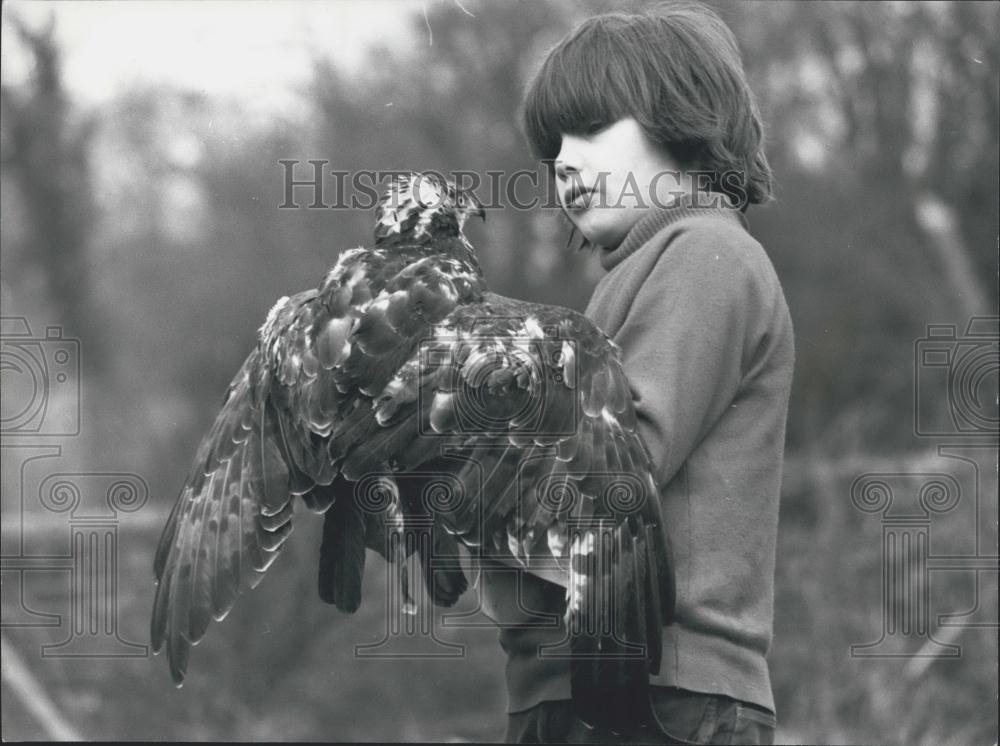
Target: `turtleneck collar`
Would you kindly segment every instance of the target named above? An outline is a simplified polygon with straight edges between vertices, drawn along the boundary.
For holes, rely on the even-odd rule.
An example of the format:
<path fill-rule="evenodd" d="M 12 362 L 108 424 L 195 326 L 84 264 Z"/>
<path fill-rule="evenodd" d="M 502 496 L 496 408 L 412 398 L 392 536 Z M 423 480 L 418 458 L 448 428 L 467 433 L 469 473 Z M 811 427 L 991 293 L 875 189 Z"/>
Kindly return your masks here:
<path fill-rule="evenodd" d="M 603 268 L 608 272 L 645 244 L 656 234 L 669 225 L 687 217 L 702 216 L 721 216 L 725 219 L 737 221 L 744 229 L 748 229 L 748 223 L 743 213 L 734 208 L 721 206 L 697 206 L 691 203 L 691 198 L 686 198 L 678 204 L 665 208 L 654 209 L 642 217 L 630 230 L 620 245 L 614 249 L 600 249 L 600 260 Z"/>

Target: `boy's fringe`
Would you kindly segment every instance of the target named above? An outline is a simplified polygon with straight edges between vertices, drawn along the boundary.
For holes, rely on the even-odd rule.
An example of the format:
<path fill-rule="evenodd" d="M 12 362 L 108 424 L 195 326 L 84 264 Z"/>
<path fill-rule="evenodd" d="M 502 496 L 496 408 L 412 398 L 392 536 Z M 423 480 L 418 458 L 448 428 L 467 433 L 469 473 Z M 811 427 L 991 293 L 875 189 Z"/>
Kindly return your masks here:
<path fill-rule="evenodd" d="M 769 201 L 772 197 L 772 173 L 764 152 L 764 128 L 733 33 L 711 8 L 690 0 L 660 4 L 640 13 L 610 13 L 589 18 L 551 50 L 528 87 L 521 108 L 522 129 L 537 157 L 548 160 L 557 157 L 563 134 L 584 134 L 596 122 L 609 124 L 627 116 L 635 117 L 651 140 L 661 144 L 680 166 L 717 173 L 712 189 L 731 197 L 740 207 Z"/>

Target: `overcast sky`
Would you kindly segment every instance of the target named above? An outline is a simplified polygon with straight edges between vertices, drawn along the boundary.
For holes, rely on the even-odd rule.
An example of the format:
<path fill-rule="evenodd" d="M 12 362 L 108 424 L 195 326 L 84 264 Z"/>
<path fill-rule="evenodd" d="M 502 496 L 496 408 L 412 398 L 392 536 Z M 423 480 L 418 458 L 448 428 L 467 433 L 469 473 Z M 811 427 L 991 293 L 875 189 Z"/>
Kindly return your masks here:
<path fill-rule="evenodd" d="M 144 0 L 36 2 L 15 0 L 3 3 L 2 79 L 15 83 L 27 74 L 28 59 L 9 26 L 8 17 L 12 11 L 32 25 L 42 24 L 50 13 L 55 16 L 58 39 L 65 56 L 65 82 L 74 98 L 83 105 L 98 105 L 133 83 L 153 84 L 165 83 L 214 95 L 232 96 L 268 110 L 286 105 L 295 84 L 308 80 L 310 49 L 319 49 L 347 70 L 356 70 L 366 47 L 381 40 L 395 44 L 408 43 L 410 16 L 445 0 L 348 0 L 264 2 L 260 0 Z"/>
<path fill-rule="evenodd" d="M 9 26 L 8 17 L 12 11 L 33 25 L 43 24 L 50 13 L 55 16 L 58 39 L 65 58 L 64 75 L 66 86 L 78 105 L 99 106 L 130 86 L 163 84 L 238 101 L 241 111 L 268 119 L 278 112 L 288 115 L 303 109 L 300 92 L 309 81 L 311 61 L 318 50 L 344 70 L 358 72 L 367 48 L 382 41 L 397 48 L 411 44 L 429 44 L 431 35 L 414 34 L 412 16 L 446 3 L 455 12 L 469 12 L 460 0 L 64 0 L 44 2 L 32 0 L 3 1 L 2 76 L 5 83 L 22 81 L 28 72 L 29 58 Z M 821 135 L 805 131 L 793 133 L 795 152 L 804 166 L 820 169 L 827 158 Z M 824 75 L 806 66 L 792 73 L 821 84 Z"/>

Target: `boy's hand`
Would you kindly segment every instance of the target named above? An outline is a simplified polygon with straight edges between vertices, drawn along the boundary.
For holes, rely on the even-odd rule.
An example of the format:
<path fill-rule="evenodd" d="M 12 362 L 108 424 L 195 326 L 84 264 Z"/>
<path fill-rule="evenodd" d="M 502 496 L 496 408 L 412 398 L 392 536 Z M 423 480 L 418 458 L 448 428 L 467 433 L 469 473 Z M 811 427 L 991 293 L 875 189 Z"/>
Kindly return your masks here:
<path fill-rule="evenodd" d="M 477 561 L 473 560 L 475 566 L 481 569 L 477 583 L 482 612 L 501 627 L 550 625 L 555 624 L 565 611 L 565 589 L 568 582 L 568 573 L 562 573 L 553 567 L 526 569 L 512 556 L 493 556 Z M 530 574 L 544 581 L 529 579 Z"/>
<path fill-rule="evenodd" d="M 569 588 L 569 571 L 555 566 L 550 562 L 540 562 L 536 559 L 533 563 L 529 557 L 527 566 L 512 557 L 500 556 L 494 559 L 509 567 L 521 570 L 542 579 L 565 588 Z"/>

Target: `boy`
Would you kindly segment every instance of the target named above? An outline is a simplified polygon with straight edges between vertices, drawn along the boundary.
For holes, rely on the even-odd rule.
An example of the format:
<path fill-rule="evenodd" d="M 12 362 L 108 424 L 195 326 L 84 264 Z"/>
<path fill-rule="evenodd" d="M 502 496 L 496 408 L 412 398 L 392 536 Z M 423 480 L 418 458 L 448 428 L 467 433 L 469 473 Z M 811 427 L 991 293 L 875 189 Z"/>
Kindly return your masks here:
<path fill-rule="evenodd" d="M 677 621 L 663 630 L 663 664 L 653 683 L 648 720 L 621 734 L 593 729 L 572 713 L 567 663 L 537 656 L 538 646 L 562 640 L 565 630 L 532 624 L 530 610 L 560 614 L 564 589 L 527 574 L 518 579 L 510 573 L 488 572 L 483 575 L 484 600 L 504 624 L 499 639 L 508 656 L 508 741 L 727 743 L 771 742 L 775 732 L 774 707 L 766 655 L 771 641 L 774 564 L 784 433 L 794 356 L 792 326 L 780 284 L 764 249 L 746 232 L 746 205 L 770 200 L 771 173 L 763 153 L 761 123 L 732 33 L 711 9 L 689 2 L 660 6 L 640 14 L 610 14 L 588 19 L 550 52 L 526 93 L 522 121 L 535 154 L 552 162 L 563 209 L 575 227 L 597 250 L 606 271 L 585 313 L 621 346 L 639 417 L 641 433 L 652 454 L 666 528 L 672 542 L 677 584 Z"/>

